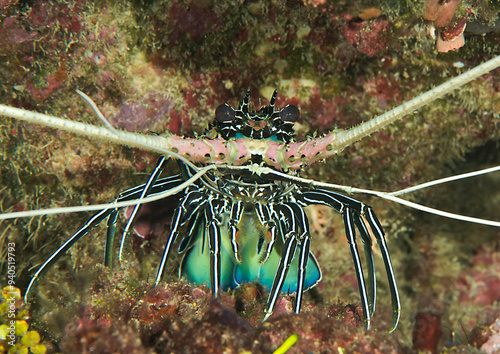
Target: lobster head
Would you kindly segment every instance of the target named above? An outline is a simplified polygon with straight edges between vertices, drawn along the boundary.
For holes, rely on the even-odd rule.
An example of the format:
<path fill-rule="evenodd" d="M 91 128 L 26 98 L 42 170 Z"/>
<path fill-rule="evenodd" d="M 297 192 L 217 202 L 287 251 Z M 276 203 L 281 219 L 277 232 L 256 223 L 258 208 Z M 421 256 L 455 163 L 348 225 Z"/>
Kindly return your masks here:
<path fill-rule="evenodd" d="M 274 91 L 269 104 L 256 111 L 249 109 L 249 90 L 247 90 L 242 100 L 238 109 L 234 109 L 226 103 L 219 105 L 215 112 L 215 119 L 214 126 L 220 136 L 226 140 L 243 138 L 258 139 L 269 139 L 274 140 L 280 143 L 288 143 L 295 137 L 295 133 L 293 125 L 300 117 L 300 110 L 295 106 L 290 104 L 279 110 L 275 110 L 275 103 L 277 95 L 277 90 Z"/>

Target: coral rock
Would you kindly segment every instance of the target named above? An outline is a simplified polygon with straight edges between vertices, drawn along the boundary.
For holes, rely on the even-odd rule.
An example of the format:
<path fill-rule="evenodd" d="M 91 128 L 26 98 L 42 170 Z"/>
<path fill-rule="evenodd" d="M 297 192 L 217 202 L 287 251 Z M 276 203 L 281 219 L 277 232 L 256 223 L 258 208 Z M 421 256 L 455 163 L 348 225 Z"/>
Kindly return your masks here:
<path fill-rule="evenodd" d="M 369 56 L 375 56 L 387 48 L 390 41 L 390 30 L 389 32 L 390 25 L 389 21 L 381 19 L 367 21 L 363 21 L 359 18 L 348 22 L 344 27 L 343 32 L 344 36 L 349 43 L 358 51 Z"/>

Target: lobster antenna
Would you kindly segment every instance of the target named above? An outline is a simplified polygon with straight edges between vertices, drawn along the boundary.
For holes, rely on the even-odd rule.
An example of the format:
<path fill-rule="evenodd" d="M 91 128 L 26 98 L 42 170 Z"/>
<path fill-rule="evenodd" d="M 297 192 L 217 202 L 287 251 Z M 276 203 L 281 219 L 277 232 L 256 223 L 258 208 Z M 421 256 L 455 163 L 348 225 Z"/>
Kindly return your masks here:
<path fill-rule="evenodd" d="M 302 157 L 311 164 L 340 153 L 343 149 L 357 141 L 383 128 L 406 115 L 414 112 L 421 107 L 448 93 L 493 70 L 500 66 L 500 55 L 460 75 L 449 80 L 448 81 L 385 113 L 348 130 L 340 131 L 334 131 L 321 138 L 318 138 L 302 143 L 289 144 L 287 151 L 285 152 L 284 161 L 281 167 L 284 169 L 300 169 L 305 165 L 302 161 Z"/>
<path fill-rule="evenodd" d="M 115 202 L 104 204 L 99 204 L 84 206 L 66 207 L 27 211 L 7 213 L 0 214 L 0 220 L 46 215 L 61 214 L 77 212 L 95 211 L 110 208 L 120 208 L 128 206 L 134 206 L 138 204 L 143 204 L 166 198 L 167 197 L 178 193 L 189 186 L 202 177 L 210 170 L 217 168 L 213 165 L 209 165 L 202 168 L 200 168 L 198 172 L 181 184 L 169 190 L 144 198 L 120 202 Z"/>
<path fill-rule="evenodd" d="M 384 192 L 372 193 L 383 199 L 389 200 L 406 206 L 415 209 L 428 213 L 445 217 L 450 219 L 454 219 L 488 226 L 500 227 L 500 222 L 498 221 L 483 219 L 467 216 L 444 211 L 437 209 L 429 207 L 416 203 L 394 196 Z"/>
<path fill-rule="evenodd" d="M 271 141 L 233 141 L 227 142 L 222 139 L 214 139 L 209 142 L 200 140 L 180 137 L 170 134 L 165 137 L 157 136 L 144 136 L 124 131 L 111 131 L 107 128 L 66 120 L 56 117 L 20 109 L 0 104 L 0 115 L 18 119 L 96 138 L 102 140 L 163 153 L 182 160 L 194 168 L 192 163 L 182 156 L 188 154 L 192 162 L 240 164 L 245 161 L 238 159 L 241 144 L 248 152 L 261 154 L 266 162 L 278 169 L 286 170 L 291 169 L 295 170 L 300 169 L 307 164 L 311 164 L 339 153 L 346 147 L 355 142 L 390 124 L 405 115 L 413 112 L 419 108 L 500 66 L 500 55 L 490 60 L 456 77 L 405 103 L 386 113 L 345 131 L 335 131 L 323 137 L 304 142 L 279 145 Z M 248 111 L 248 90 L 240 105 L 240 109 Z"/>
<path fill-rule="evenodd" d="M 108 129 L 117 135 L 119 135 L 119 131 L 115 129 L 112 125 L 105 117 L 91 98 L 83 92 L 78 89 L 75 89 L 76 93 L 80 95 L 80 97 L 84 99 L 91 107 L 94 111 L 98 118 L 105 124 Z"/>
<path fill-rule="evenodd" d="M 172 146 L 177 147 L 181 147 L 189 144 L 193 139 L 185 139 L 181 137 L 172 136 L 170 140 L 162 136 L 150 135 L 143 135 L 125 131 L 120 131 L 113 128 L 110 130 L 106 127 L 102 127 L 61 118 L 36 112 L 29 111 L 0 104 L 0 115 L 50 127 L 77 134 L 92 137 L 100 140 L 143 149 L 160 153 L 180 160 L 193 169 L 198 171 L 198 167 L 185 157 L 173 151 Z"/>
<path fill-rule="evenodd" d="M 492 167 L 480 170 L 462 174 L 448 177 L 439 179 L 421 184 L 411 187 L 406 188 L 398 191 L 387 193 L 389 195 L 393 196 L 397 196 L 413 192 L 418 190 L 437 185 L 457 180 L 464 179 L 481 175 L 493 172 L 500 170 L 500 166 Z"/>
<path fill-rule="evenodd" d="M 372 195 L 404 205 L 408 207 L 429 213 L 453 219 L 479 224 L 497 227 L 500 227 L 500 221 L 476 218 L 444 211 L 429 207 L 397 197 L 396 195 L 403 194 L 408 192 L 400 193 L 405 190 L 390 193 L 372 190 L 339 185 L 315 181 L 297 176 L 290 175 L 265 167 L 260 167 L 258 173 L 263 174 L 268 174 L 280 177 L 282 179 L 305 185 L 331 190 L 340 190 L 350 194 L 359 193 Z M 413 191 L 434 185 L 458 179 L 479 175 L 498 170 L 500 170 L 500 166 L 466 174 L 446 178 L 439 180 L 429 182 L 418 186 L 412 187 Z M 239 166 L 228 166 L 229 169 L 236 170 L 244 168 Z"/>
<path fill-rule="evenodd" d="M 449 80 L 444 83 L 389 111 L 379 116 L 350 129 L 343 131 L 330 133 L 329 135 L 335 135 L 337 147 L 333 148 L 338 152 L 355 142 L 383 128 L 406 115 L 416 111 L 423 106 L 458 88 L 495 69 L 500 66 L 500 56 L 497 56 L 458 76 Z"/>

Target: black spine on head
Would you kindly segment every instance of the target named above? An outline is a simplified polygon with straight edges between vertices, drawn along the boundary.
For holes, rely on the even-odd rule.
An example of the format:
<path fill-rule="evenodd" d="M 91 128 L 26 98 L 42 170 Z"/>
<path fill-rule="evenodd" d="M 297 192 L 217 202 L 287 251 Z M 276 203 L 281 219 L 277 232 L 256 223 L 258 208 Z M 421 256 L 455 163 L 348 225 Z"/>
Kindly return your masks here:
<path fill-rule="evenodd" d="M 263 107 L 258 111 L 250 111 L 249 106 L 249 100 L 250 90 L 248 89 L 245 93 L 237 111 L 225 103 L 218 106 L 215 112 L 215 120 L 213 124 L 220 136 L 226 140 L 234 139 L 238 133 L 246 137 L 254 139 L 267 139 L 275 136 L 278 142 L 288 143 L 295 137 L 293 123 L 299 119 L 300 115 L 299 109 L 293 105 L 288 105 L 279 111 L 275 111 L 275 106 L 278 92 L 277 88 L 271 96 L 269 105 Z M 266 123 L 259 123 L 264 121 Z"/>

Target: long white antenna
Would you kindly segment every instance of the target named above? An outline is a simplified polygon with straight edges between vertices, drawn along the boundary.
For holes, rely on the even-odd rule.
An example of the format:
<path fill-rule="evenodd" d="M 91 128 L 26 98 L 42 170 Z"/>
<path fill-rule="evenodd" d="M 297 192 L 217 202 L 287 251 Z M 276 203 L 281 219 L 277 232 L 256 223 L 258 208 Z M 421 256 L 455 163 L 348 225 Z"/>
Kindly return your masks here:
<path fill-rule="evenodd" d="M 117 135 L 119 135 L 119 131 L 112 126 L 111 124 L 105 117 L 91 98 L 83 92 L 77 89 L 76 90 L 77 94 L 79 94 L 91 107 L 94 111 L 96 115 L 106 126 L 106 127 Z"/>
<path fill-rule="evenodd" d="M 200 168 L 198 172 L 178 186 L 167 191 L 156 194 L 148 197 L 126 201 L 103 204 L 99 204 L 84 206 L 53 208 L 18 212 L 6 213 L 0 214 L 0 220 L 18 218 L 31 217 L 45 215 L 62 214 L 67 213 L 102 210 L 109 208 L 118 208 L 140 204 L 143 204 L 166 198 L 167 197 L 178 193 L 192 184 L 199 179 L 209 171 L 215 169 L 215 165 L 209 165 L 203 168 Z"/>
<path fill-rule="evenodd" d="M 406 115 L 413 113 L 413 112 L 448 93 L 493 70 L 500 67 L 500 55 L 499 55 L 458 76 L 453 78 L 438 86 L 424 93 L 409 101 L 405 102 L 397 107 L 379 116 L 350 129 L 343 131 L 331 133 L 328 135 L 335 134 L 334 150 L 340 151 L 355 142 L 383 128 Z"/>
<path fill-rule="evenodd" d="M 500 170 L 500 166 L 493 167 L 480 170 L 462 174 L 448 177 L 428 182 L 411 187 L 406 188 L 398 191 L 387 193 L 389 195 L 393 196 L 397 196 L 405 194 L 433 186 L 457 180 L 464 179 L 494 172 Z"/>

